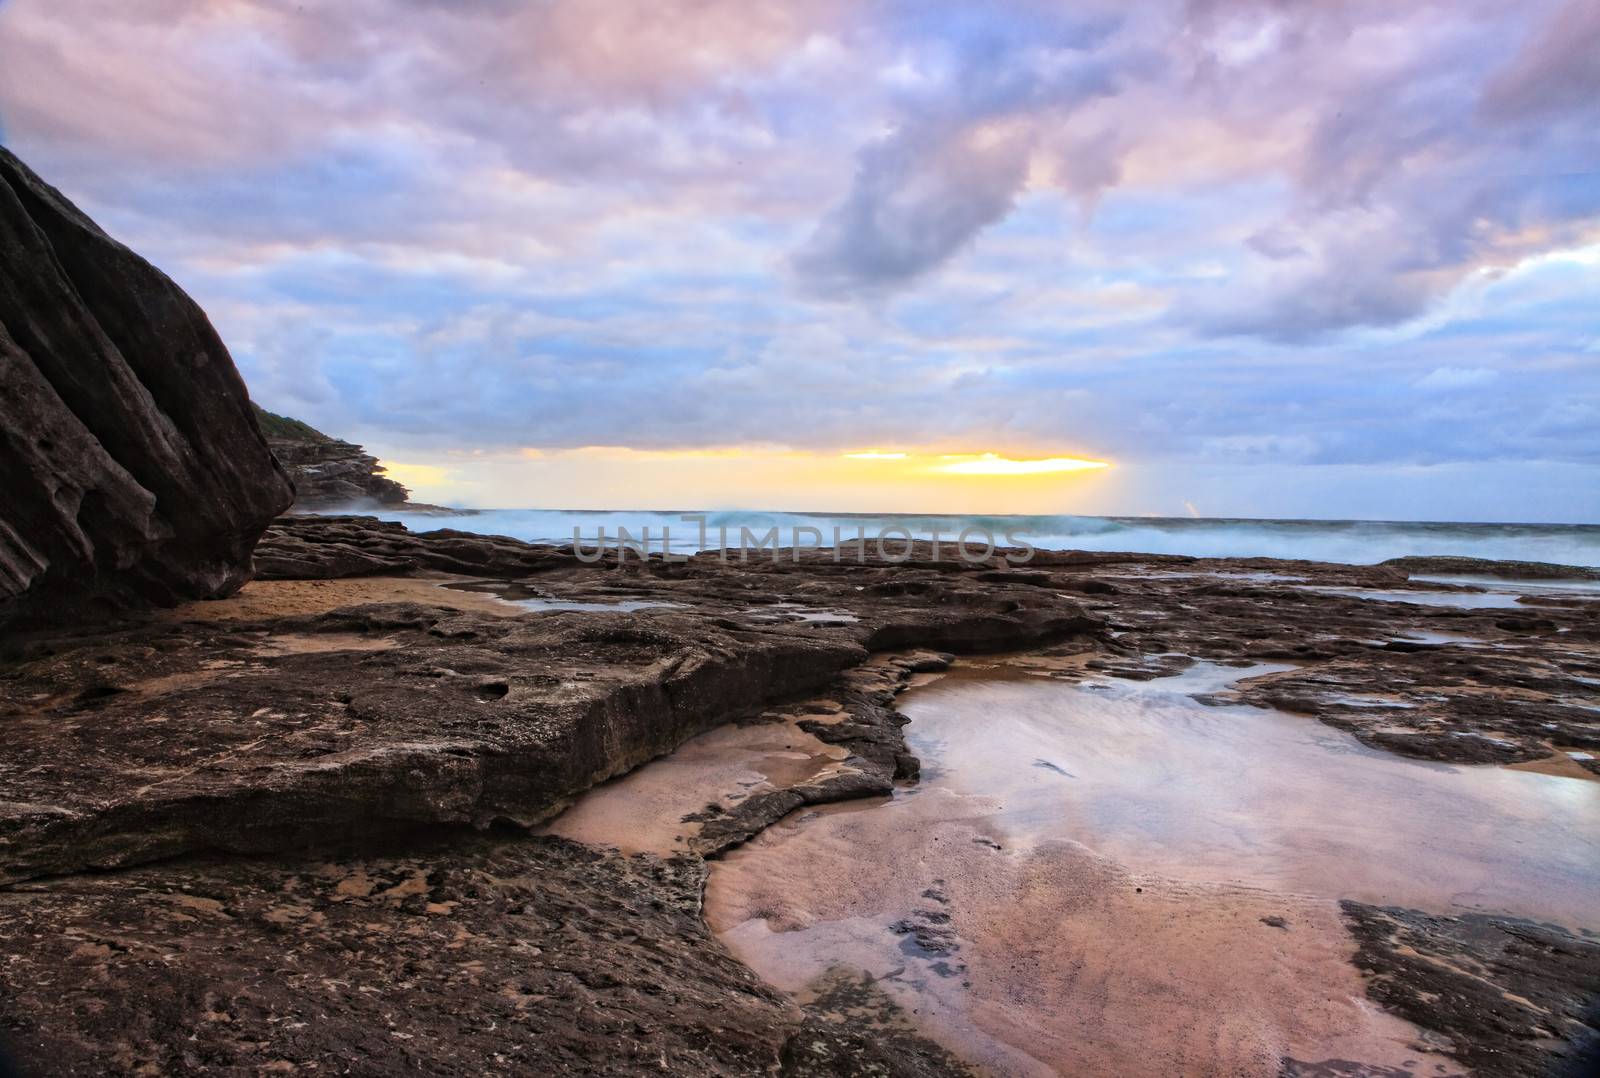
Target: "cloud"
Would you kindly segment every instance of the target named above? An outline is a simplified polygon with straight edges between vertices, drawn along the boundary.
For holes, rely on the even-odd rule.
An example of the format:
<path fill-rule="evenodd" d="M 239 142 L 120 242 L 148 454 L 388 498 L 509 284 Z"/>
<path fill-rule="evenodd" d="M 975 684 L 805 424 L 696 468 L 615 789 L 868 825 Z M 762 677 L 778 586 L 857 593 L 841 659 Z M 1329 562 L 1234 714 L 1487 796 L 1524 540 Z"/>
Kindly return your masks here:
<path fill-rule="evenodd" d="M 871 145 L 862 152 L 857 178 L 845 200 L 828 212 L 793 262 L 807 290 L 826 297 L 859 297 L 906 284 L 948 260 L 981 230 L 1009 213 L 1027 171 L 1028 132 L 1000 125 L 963 131 L 952 137 L 942 132 L 924 130 L 895 134 Z"/>
<path fill-rule="evenodd" d="M 1514 122 L 1553 116 L 1594 114 L 1596 101 L 1600 99 L 1600 8 L 1587 0 L 1568 0 L 1540 28 L 1528 36 L 1521 49 L 1485 86 L 1480 101 L 1481 112 L 1489 119 L 1500 122 Z"/>
<path fill-rule="evenodd" d="M 984 229 L 1008 215 L 1025 183 L 1033 157 L 1047 127 L 1061 123 L 1085 102 L 1114 93 L 1125 73 L 1149 62 L 1141 53 L 1090 56 L 1087 49 L 1106 40 L 1115 23 L 1094 20 L 1055 25 L 1059 38 L 1039 40 L 1010 26 L 984 26 L 968 41 L 926 43 L 893 70 L 898 115 L 891 130 L 861 147 L 851 188 L 822 218 L 792 262 L 804 290 L 829 298 L 874 297 L 909 284 L 947 262 Z M 1080 189 L 1092 193 L 1115 181 L 1114 140 L 1102 131 L 1064 155 L 1059 168 Z"/>
<path fill-rule="evenodd" d="M 1462 5 L 1453 11 L 1430 5 L 1392 7 L 1383 12 L 1357 4 L 1337 6 L 1304 21 L 1280 49 L 1246 76 L 1264 99 L 1283 102 L 1285 116 L 1306 125 L 1307 136 L 1289 144 L 1281 166 L 1291 182 L 1270 222 L 1247 244 L 1263 261 L 1237 263 L 1226 294 L 1186 296 L 1181 313 L 1203 331 L 1295 341 L 1323 337 L 1357 327 L 1394 327 L 1420 317 L 1477 272 L 1508 267 L 1543 250 L 1579 243 L 1600 213 L 1600 188 L 1591 181 L 1595 149 L 1591 132 L 1600 121 L 1600 97 L 1566 92 L 1592 64 L 1593 50 L 1566 50 L 1564 42 L 1589 37 L 1592 5 L 1531 5 L 1511 16 L 1488 5 Z M 1293 265 L 1280 265 L 1289 246 L 1276 241 L 1292 236 Z M 1221 114 L 1239 117 L 1238 101 L 1225 100 Z M 1507 61 L 1506 40 L 1527 42 Z M 1543 80 L 1545 62 L 1567 73 Z"/>
<path fill-rule="evenodd" d="M 109 6 L 96 0 L 13 0 L 0 8 L 0 128 L 9 144 L 116 233 L 175 275 L 208 308 L 262 402 L 423 463 L 445 450 L 624 445 L 653 449 L 777 442 L 830 452 L 879 445 L 1158 462 L 1164 467 L 1392 468 L 1534 459 L 1592 467 L 1600 447 L 1587 433 L 1600 402 L 1592 299 L 1599 284 L 1600 200 L 1595 5 L 1578 0 L 1283 3 L 1267 0 L 1119 3 L 700 0 L 546 1 L 353 0 L 325 10 L 288 0 L 165 0 Z"/>
<path fill-rule="evenodd" d="M 1274 462 L 1301 461 L 1311 458 L 1317 450 L 1316 440 L 1304 434 L 1262 434 L 1258 435 L 1227 435 L 1203 439 L 1200 449 L 1203 455 L 1225 461 L 1261 460 Z"/>
<path fill-rule="evenodd" d="M 1475 387 L 1490 383 L 1499 377 L 1499 372 L 1488 368 L 1439 367 L 1434 369 L 1414 383 L 1417 388 L 1450 390 Z"/>

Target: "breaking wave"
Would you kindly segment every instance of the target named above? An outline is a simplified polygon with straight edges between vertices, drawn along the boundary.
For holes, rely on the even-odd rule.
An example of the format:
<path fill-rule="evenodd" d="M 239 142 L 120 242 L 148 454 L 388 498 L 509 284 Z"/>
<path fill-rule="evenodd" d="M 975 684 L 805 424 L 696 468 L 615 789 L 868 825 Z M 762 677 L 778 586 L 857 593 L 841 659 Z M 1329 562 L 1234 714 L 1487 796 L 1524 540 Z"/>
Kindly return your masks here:
<path fill-rule="evenodd" d="M 980 516 L 900 514 L 813 514 L 780 512 L 704 511 L 704 540 L 697 521 L 684 520 L 687 512 L 509 510 L 486 510 L 460 514 L 414 513 L 384 514 L 418 531 L 446 528 L 564 545 L 572 542 L 575 528 L 589 545 L 603 526 L 612 541 L 621 527 L 637 540 L 648 527 L 653 549 L 659 549 L 664 531 L 669 533 L 672 550 L 684 552 L 739 544 L 742 528 L 758 537 L 777 527 L 780 545 L 792 545 L 796 529 L 815 529 L 823 546 L 833 545 L 835 527 L 844 541 L 861 533 L 871 540 L 886 529 L 901 529 L 922 540 L 938 536 L 951 541 L 966 528 L 985 530 L 1003 544 L 1008 531 L 1041 549 L 1115 551 L 1218 557 L 1265 557 L 1368 564 L 1407 555 L 1445 555 L 1600 566 L 1600 525 L 1568 525 L 1067 516 Z M 800 543 L 816 542 L 811 532 L 800 532 Z"/>

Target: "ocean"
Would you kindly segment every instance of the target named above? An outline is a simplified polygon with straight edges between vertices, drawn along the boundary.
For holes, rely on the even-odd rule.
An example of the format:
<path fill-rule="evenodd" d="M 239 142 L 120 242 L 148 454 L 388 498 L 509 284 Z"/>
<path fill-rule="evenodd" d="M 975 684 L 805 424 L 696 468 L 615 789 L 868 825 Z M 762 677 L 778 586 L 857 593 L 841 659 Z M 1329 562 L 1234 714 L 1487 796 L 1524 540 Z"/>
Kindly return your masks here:
<path fill-rule="evenodd" d="M 706 529 L 703 541 L 698 522 L 683 519 L 691 512 L 515 510 L 482 510 L 458 514 L 384 513 L 384 519 L 399 519 L 414 531 L 448 528 L 554 544 L 572 543 L 575 530 L 591 548 L 602 526 L 613 545 L 620 527 L 637 540 L 648 527 L 652 551 L 660 549 L 664 531 L 670 531 L 671 550 L 683 553 L 738 544 L 743 527 L 758 536 L 776 527 L 780 545 L 792 545 L 796 529 L 815 528 L 822 541 L 801 530 L 799 542 L 831 546 L 835 527 L 846 541 L 862 530 L 869 541 L 884 533 L 893 553 L 903 532 L 925 540 L 937 532 L 950 542 L 965 529 L 976 529 L 969 540 L 980 547 L 984 530 L 1004 545 L 1007 532 L 1039 549 L 1121 551 L 1213 557 L 1265 557 L 1365 564 L 1407 555 L 1445 555 L 1600 567 L 1600 525 L 1065 516 L 967 516 L 832 514 L 736 511 L 700 511 Z"/>

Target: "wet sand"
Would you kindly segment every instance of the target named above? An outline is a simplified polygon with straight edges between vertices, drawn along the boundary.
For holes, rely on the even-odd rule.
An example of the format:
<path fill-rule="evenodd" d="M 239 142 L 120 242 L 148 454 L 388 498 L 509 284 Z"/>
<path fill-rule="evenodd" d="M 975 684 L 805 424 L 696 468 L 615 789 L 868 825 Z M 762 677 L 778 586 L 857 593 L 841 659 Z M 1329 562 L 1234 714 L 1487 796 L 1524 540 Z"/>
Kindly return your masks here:
<path fill-rule="evenodd" d="M 1077 688 L 1041 679 L 952 679 L 904 696 L 911 743 L 925 761 L 925 779 L 888 803 L 800 813 L 718 862 L 707 894 L 707 918 L 736 954 L 774 984 L 801 994 L 835 967 L 867 970 L 937 1040 L 998 1073 L 1278 1074 L 1285 1061 L 1351 1060 L 1418 1074 L 1454 1074 L 1452 1061 L 1419 1050 L 1417 1029 L 1370 1004 L 1335 900 L 1350 897 L 1437 910 L 1485 909 L 1548 917 L 1574 928 L 1600 929 L 1600 790 L 1591 782 L 1506 769 L 1454 767 L 1403 760 L 1364 748 L 1346 735 L 1293 717 L 1242 707 L 1205 707 L 1190 699 L 1249 672 L 1205 666 L 1183 678 Z"/>
<path fill-rule="evenodd" d="M 1593 759 L 1593 753 L 1583 750 L 1561 750 L 1543 759 L 1507 765 L 1511 769 L 1576 779 L 1582 781 L 1600 783 L 1600 776 L 1582 767 L 1578 761 L 1582 759 Z"/>
<path fill-rule="evenodd" d="M 684 852 L 698 824 L 684 817 L 703 813 L 709 804 L 725 811 L 756 793 L 797 785 L 825 775 L 849 755 L 844 749 L 825 744 L 788 721 L 720 727 L 694 738 L 667 756 L 589 791 L 542 832 L 630 853 L 648 852 L 666 855 Z"/>
<path fill-rule="evenodd" d="M 1350 959 L 1354 950 L 1333 903 L 1235 886 L 1194 884 L 1133 872 L 1068 841 L 1047 842 L 1022 853 L 993 848 L 966 800 L 933 792 L 896 823 L 907 830 L 891 838 L 862 810 L 830 813 L 802 825 L 777 828 L 717 866 L 708 893 L 707 918 L 729 949 L 773 984 L 802 996 L 833 968 L 866 970 L 934 1039 L 997 1074 L 1277 1075 L 1284 1057 L 1307 1060 L 1348 1059 L 1397 1068 L 1417 1059 L 1415 1027 L 1375 1010 Z M 946 916 L 950 937 L 904 931 L 909 926 L 938 927 Z"/>

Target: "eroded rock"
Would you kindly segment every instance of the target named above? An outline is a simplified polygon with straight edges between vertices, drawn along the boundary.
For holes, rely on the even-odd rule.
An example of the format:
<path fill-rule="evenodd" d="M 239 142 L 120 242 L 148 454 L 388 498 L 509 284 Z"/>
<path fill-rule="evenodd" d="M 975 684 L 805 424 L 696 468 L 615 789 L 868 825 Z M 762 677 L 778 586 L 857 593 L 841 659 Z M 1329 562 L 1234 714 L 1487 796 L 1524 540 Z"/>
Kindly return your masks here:
<path fill-rule="evenodd" d="M 1559 927 L 1516 918 L 1472 914 L 1450 917 L 1347 901 L 1340 904 L 1359 946 L 1355 962 L 1368 976 L 1369 997 L 1435 1035 L 1434 1047 L 1450 1054 L 1482 1078 L 1518 1078 L 1529 1075 L 1578 1076 L 1600 1072 L 1600 942 L 1575 935 Z"/>
<path fill-rule="evenodd" d="M 518 1069 L 525 1059 L 504 1048 L 548 1036 L 553 1069 L 596 1073 L 594 1038 L 607 1034 L 627 1048 L 612 1072 L 955 1073 L 961 1065 L 904 1030 L 887 1035 L 865 984 L 837 996 L 847 1020 L 755 994 L 730 1004 L 727 1025 L 672 1009 L 735 985 L 709 953 L 679 962 L 678 943 L 705 931 L 649 911 L 682 908 L 671 880 L 698 860 L 643 861 L 466 830 L 543 819 L 581 791 L 722 721 L 785 722 L 836 753 L 817 773 L 705 809 L 687 849 L 713 856 L 799 806 L 882 793 L 917 776 L 893 701 L 915 675 L 945 667 L 951 652 L 999 652 L 1033 676 L 1167 677 L 1200 659 L 1232 665 L 1292 661 L 1296 668 L 1243 682 L 1227 697 L 1301 711 L 1390 750 L 1457 760 L 1520 760 L 1593 743 L 1600 653 L 1596 602 L 1535 600 L 1514 611 L 1427 605 L 1433 592 L 1391 569 L 1292 563 L 1041 554 L 1029 567 L 832 559 L 816 552 L 727 563 L 717 556 L 585 565 L 562 549 L 448 531 L 417 534 L 367 518 L 289 518 L 262 548 L 273 575 L 231 599 L 123 625 L 14 639 L 19 656 L 0 669 L 1 775 L 0 860 L 14 885 L 0 894 L 0 928 L 23 942 L 6 1016 L 20 1043 L 91 1073 L 120 1072 L 154 1059 L 162 1032 L 185 1023 L 199 1030 L 163 1065 L 253 1072 L 280 1063 L 310 1067 L 347 1036 L 391 1069 L 449 1069 L 443 1043 L 477 1069 Z M 183 918 L 258 909 L 280 891 L 339 931 L 261 937 L 228 922 L 233 953 L 189 921 L 140 923 L 148 895 L 177 893 Z M 175 997 L 141 1016 L 49 998 L 60 981 L 26 978 L 79 962 L 90 983 Z M 324 1030 L 286 1009 L 314 995 L 342 963 L 354 963 L 353 1002 L 329 995 Z M 102 876 L 38 877 L 215 849 L 272 854 L 264 860 L 170 861 Z M 406 1040 L 372 999 L 389 990 L 418 1010 L 424 1045 Z M 484 972 L 516 967 L 537 999 L 509 1012 Z M 408 601 L 291 607 L 318 593 L 378 595 L 391 586 Z M 522 907 L 560 910 L 560 941 L 547 925 L 490 928 Z M 926 950 L 939 940 L 938 908 L 930 903 L 905 939 Z M 1561 1058 L 1574 1026 L 1526 1043 L 1529 1059 Z M 1587 992 L 1583 963 L 1552 966 L 1563 993 Z M 1414 593 L 1421 602 L 1376 602 L 1345 593 L 1377 588 Z M 625 967 L 647 953 L 656 997 Z M 608 911 L 614 902 L 647 912 L 627 930 Z M 246 978 L 245 967 L 274 971 L 295 993 Z M 1341 1073 L 1328 1061 L 1293 1064 L 1304 1074 Z M 536 849 L 537 872 L 501 874 Z M 412 1000 L 419 983 L 450 1006 Z M 306 845 L 358 850 L 307 858 Z M 452 829 L 443 849 L 427 844 L 438 828 Z"/>
<path fill-rule="evenodd" d="M 387 856 L 190 861 L 113 874 L 46 882 L 0 891 L 0 935 L 6 939 L 8 961 L 0 964 L 0 1037 L 25 1061 L 52 1075 L 333 1073 L 482 1075 L 514 1073 L 747 1075 L 776 1072 L 783 1048 L 802 1020 L 799 1010 L 726 953 L 698 916 L 705 869 L 698 859 L 623 858 L 557 839 L 457 839 Z"/>
<path fill-rule="evenodd" d="M 409 495 L 407 488 L 387 476 L 381 464 L 361 446 L 330 437 L 302 422 L 258 409 L 257 417 L 273 453 L 286 470 L 295 486 L 295 507 L 304 510 L 338 508 L 395 508 L 406 505 Z"/>
<path fill-rule="evenodd" d="M 129 864 L 196 850 L 267 851 L 441 824 L 483 827 L 502 820 L 531 826 L 594 784 L 675 747 L 690 736 L 779 698 L 814 689 L 866 655 L 854 641 L 723 628 L 693 618 L 638 625 L 621 616 L 514 619 L 406 604 L 378 604 L 269 623 L 234 623 L 221 635 L 210 626 L 154 625 L 26 663 L 2 682 L 8 738 L 0 769 L 8 797 L 0 805 L 0 880 Z"/>
<path fill-rule="evenodd" d="M 554 567 L 579 564 L 570 552 L 502 537 L 488 536 L 444 529 L 419 534 L 407 530 L 402 524 L 364 516 L 306 516 L 281 517 L 268 529 L 255 550 L 255 572 L 262 579 L 336 579 L 354 576 L 403 573 L 419 569 L 497 577 L 520 577 Z"/>
<path fill-rule="evenodd" d="M 0 576 L 0 622 L 88 614 L 98 605 L 174 604 L 185 599 L 230 594 L 249 577 L 251 548 L 269 521 L 290 504 L 291 488 L 256 427 L 245 388 L 225 347 L 200 309 L 164 274 L 110 237 L 9 152 L 0 147 Z"/>

